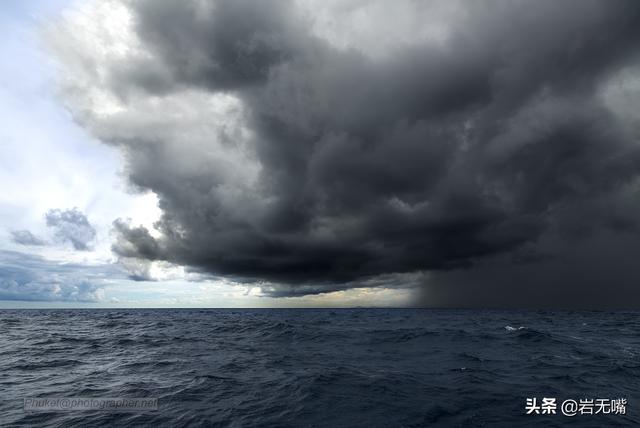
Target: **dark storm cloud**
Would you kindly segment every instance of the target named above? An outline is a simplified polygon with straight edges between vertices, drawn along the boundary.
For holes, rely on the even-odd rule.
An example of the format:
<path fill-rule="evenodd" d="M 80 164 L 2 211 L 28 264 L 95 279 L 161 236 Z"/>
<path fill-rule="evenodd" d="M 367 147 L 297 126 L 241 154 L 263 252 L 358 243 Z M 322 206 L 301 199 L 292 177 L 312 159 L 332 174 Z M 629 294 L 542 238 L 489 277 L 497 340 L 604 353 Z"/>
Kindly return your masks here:
<path fill-rule="evenodd" d="M 243 0 L 216 2 L 179 2 L 162 0 L 136 2 L 136 9 L 140 35 L 152 50 L 164 58 L 164 65 L 176 80 L 188 84 L 199 84 L 215 90 L 230 90 L 262 83 L 267 78 L 271 67 L 288 60 L 300 49 L 298 38 L 304 35 L 301 23 L 295 20 L 291 1 L 270 1 L 268 5 L 258 5 L 252 0 Z M 152 90 L 161 87 L 160 79 L 139 69 L 131 69 L 132 76 Z"/>
<path fill-rule="evenodd" d="M 86 216 L 76 208 L 66 210 L 54 209 L 48 211 L 45 216 L 47 226 L 53 228 L 55 238 L 62 242 L 68 242 L 77 250 L 85 251 L 91 249 L 91 242 L 96 238 L 96 232 L 93 226 L 89 222 Z"/>
<path fill-rule="evenodd" d="M 34 234 L 27 230 L 18 230 L 16 231 L 11 231 L 11 236 L 13 241 L 18 244 L 22 245 L 31 246 L 41 246 L 46 244 L 45 241 L 35 236 Z"/>
<path fill-rule="evenodd" d="M 242 102 L 241 119 L 250 132 L 244 148 L 259 167 L 257 185 L 242 187 L 234 181 L 241 164 L 232 165 L 210 157 L 208 146 L 183 144 L 169 126 L 161 132 L 142 125 L 110 134 L 107 125 L 94 124 L 102 138 L 126 150 L 129 178 L 136 187 L 155 191 L 164 214 L 157 226 L 163 237 L 155 239 L 148 230 L 117 221 L 115 252 L 130 259 L 165 260 L 241 280 L 266 282 L 265 291 L 274 295 L 308 294 L 360 286 L 379 276 L 435 270 L 438 276 L 456 275 L 491 257 L 518 258 L 525 247 L 532 259 L 552 257 L 566 248 L 560 244 L 542 250 L 537 244 L 544 235 L 570 239 L 574 235 L 637 230 L 635 211 L 640 160 L 638 126 L 628 126 L 602 101 L 602 86 L 621 69 L 635 65 L 640 51 L 640 3 L 633 1 L 501 1 L 467 2 L 442 44 L 422 42 L 399 46 L 384 56 L 371 56 L 354 48 L 340 48 L 311 33 L 311 18 L 297 11 L 294 3 L 286 1 L 250 1 L 177 2 L 153 0 L 132 3 L 137 35 L 149 55 L 139 63 L 115 64 L 111 70 L 113 93 L 163 98 L 189 91 L 232 94 Z M 232 133 L 226 144 L 240 146 L 240 137 Z M 498 287 L 507 295 L 518 289 L 510 284 Z"/>

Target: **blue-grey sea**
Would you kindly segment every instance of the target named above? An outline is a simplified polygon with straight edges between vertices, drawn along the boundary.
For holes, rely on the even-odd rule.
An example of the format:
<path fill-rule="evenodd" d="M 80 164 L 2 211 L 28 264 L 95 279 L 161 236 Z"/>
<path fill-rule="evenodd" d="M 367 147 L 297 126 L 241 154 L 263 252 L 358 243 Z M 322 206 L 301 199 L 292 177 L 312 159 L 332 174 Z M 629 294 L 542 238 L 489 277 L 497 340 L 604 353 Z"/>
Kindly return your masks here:
<path fill-rule="evenodd" d="M 640 312 L 578 312 L 401 309 L 303 309 L 111 310 L 0 310 L 0 426 L 97 427 L 101 426 L 208 427 L 288 427 L 557 426 L 604 427 L 640 424 Z M 30 397 L 158 397 L 158 411 L 143 413 L 122 413 L 99 411 L 25 412 L 22 399 Z M 609 414 L 563 416 L 559 404 L 564 400 L 627 398 L 625 414 Z M 525 414 L 526 398 L 557 398 L 557 414 Z"/>

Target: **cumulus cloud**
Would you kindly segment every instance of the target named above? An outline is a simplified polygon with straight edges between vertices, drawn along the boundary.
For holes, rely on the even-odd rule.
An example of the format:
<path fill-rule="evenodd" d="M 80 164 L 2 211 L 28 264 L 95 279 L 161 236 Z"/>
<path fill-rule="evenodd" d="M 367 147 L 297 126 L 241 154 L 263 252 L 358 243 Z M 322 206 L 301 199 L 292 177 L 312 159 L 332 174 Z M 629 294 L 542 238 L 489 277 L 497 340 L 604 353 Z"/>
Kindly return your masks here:
<path fill-rule="evenodd" d="M 38 256 L 8 251 L 0 251 L 0 300 L 39 301 L 99 302 L 105 299 L 103 279 L 107 273 L 117 276 L 116 272 L 102 266 L 84 266 L 72 264 L 62 264 L 50 261 Z"/>
<path fill-rule="evenodd" d="M 381 2 L 314 2 L 221 0 L 217 1 L 114 0 L 87 3 L 51 32 L 52 47 L 66 68 L 61 87 L 77 120 L 104 142 L 118 147 L 127 157 L 126 177 L 134 188 L 157 193 L 163 214 L 154 231 L 117 221 L 114 251 L 122 257 L 140 260 L 161 260 L 264 285 L 265 292 L 279 296 L 339 290 L 386 278 L 385 284 L 403 285 L 403 274 L 459 272 L 497 256 L 516 261 L 526 251 L 536 260 L 565 251 L 564 245 L 539 246 L 542 239 L 560 242 L 596 232 L 616 234 L 636 231 L 640 154 L 638 117 L 620 113 L 639 101 L 622 97 L 611 86 L 624 75 L 637 82 L 640 39 L 640 5 L 634 1 L 577 1 Z M 361 23 L 351 29 L 329 25 L 343 16 Z M 76 248 L 83 249 L 92 236 L 87 227 Z M 391 42 L 376 43 L 385 36 L 369 29 L 384 28 Z M 386 11 L 402 17 L 394 27 Z M 66 225 L 85 224 L 69 220 L 53 220 Z"/>
<path fill-rule="evenodd" d="M 47 278 L 26 276 L 18 278 L 0 278 L 0 299 L 5 300 L 34 301 L 60 301 L 83 302 L 96 302 L 102 300 L 103 295 L 101 289 L 87 282 L 81 282 L 73 284 L 52 282 Z"/>
<path fill-rule="evenodd" d="M 91 244 L 94 240 L 96 236 L 96 230 L 89 222 L 85 214 L 84 214 L 76 208 L 64 210 L 56 209 L 49 210 L 45 215 L 46 225 L 54 230 L 54 237 L 61 242 L 67 242 L 71 244 L 75 250 L 86 251 L 91 249 Z"/>

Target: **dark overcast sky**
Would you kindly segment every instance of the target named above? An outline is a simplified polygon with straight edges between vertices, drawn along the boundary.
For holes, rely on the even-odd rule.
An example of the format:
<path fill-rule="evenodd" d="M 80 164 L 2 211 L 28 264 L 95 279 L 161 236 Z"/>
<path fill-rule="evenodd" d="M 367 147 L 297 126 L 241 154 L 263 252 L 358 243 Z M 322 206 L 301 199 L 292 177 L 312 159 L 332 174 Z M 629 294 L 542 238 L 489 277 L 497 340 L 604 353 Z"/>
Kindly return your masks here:
<path fill-rule="evenodd" d="M 429 2 L 368 2 L 210 1 L 136 0 L 125 4 L 133 31 L 114 43 L 114 53 L 97 56 L 86 44 L 58 52 L 71 71 L 63 93 L 76 119 L 95 136 L 125 154 L 127 178 L 133 189 L 155 191 L 162 211 L 157 233 L 118 219 L 113 252 L 129 261 L 165 260 L 206 273 L 259 284 L 271 296 L 311 294 L 372 284 L 405 287 L 408 273 L 422 291 L 416 305 L 455 306 L 640 306 L 639 222 L 640 206 L 640 67 L 640 2 L 633 0 L 573 0 Z M 372 9 L 353 18 L 355 8 Z"/>

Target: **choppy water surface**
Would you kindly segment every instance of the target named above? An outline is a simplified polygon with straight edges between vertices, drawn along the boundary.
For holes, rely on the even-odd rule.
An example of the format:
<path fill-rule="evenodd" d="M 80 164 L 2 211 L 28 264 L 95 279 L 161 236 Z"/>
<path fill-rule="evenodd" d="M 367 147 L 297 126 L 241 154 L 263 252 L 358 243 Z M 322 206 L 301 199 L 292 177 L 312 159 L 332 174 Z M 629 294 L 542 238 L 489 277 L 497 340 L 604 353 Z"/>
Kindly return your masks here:
<path fill-rule="evenodd" d="M 640 312 L 541 312 L 391 309 L 309 310 L 274 309 L 266 310 L 0 310 L 0 421 L 5 425 L 88 426 L 134 425 L 177 426 L 381 426 L 564 426 L 619 426 L 640 424 Z M 24 413 L 21 399 L 34 396 L 131 397 L 159 397 L 158 412 L 145 414 L 92 412 Z M 628 398 L 627 414 L 602 416 L 524 415 L 526 397 L 589 398 Z"/>

